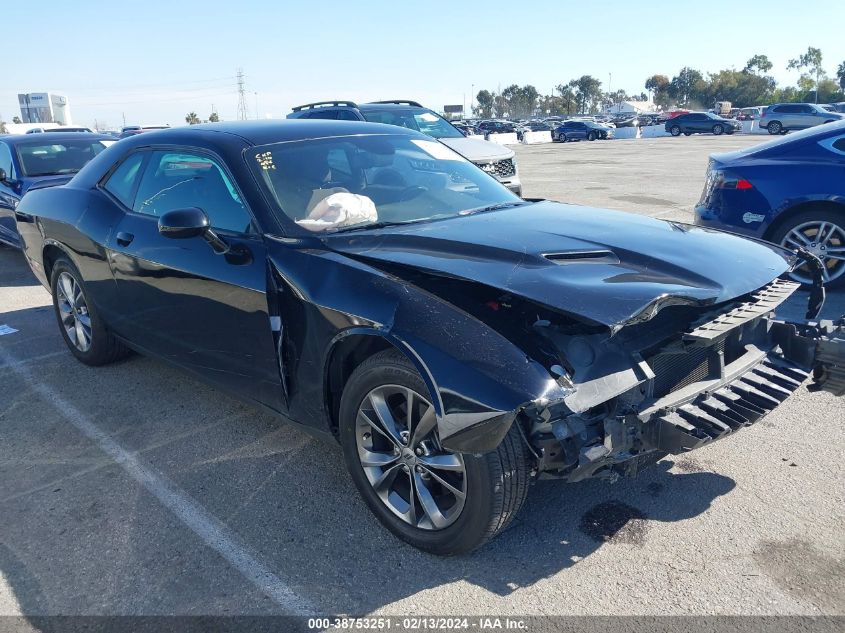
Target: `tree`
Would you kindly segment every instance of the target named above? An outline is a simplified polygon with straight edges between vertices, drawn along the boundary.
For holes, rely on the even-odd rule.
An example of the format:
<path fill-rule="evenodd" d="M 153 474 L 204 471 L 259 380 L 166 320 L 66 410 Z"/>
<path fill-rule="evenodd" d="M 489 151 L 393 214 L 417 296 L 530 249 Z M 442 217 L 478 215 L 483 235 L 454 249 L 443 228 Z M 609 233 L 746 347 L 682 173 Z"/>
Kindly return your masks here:
<path fill-rule="evenodd" d="M 13 116 L 12 123 L 17 124 L 21 124 L 22 122 L 19 116 Z"/>
<path fill-rule="evenodd" d="M 6 127 L 6 122 L 2 120 L 2 116 L 0 116 L 0 134 L 4 134 L 8 133 L 8 131 Z"/>
<path fill-rule="evenodd" d="M 473 114 L 482 118 L 489 118 L 493 117 L 494 99 L 494 94 L 487 90 L 482 90 L 477 93 L 476 98 L 477 105 L 473 107 Z"/>
<path fill-rule="evenodd" d="M 670 81 L 666 75 L 655 74 L 647 79 L 645 83 L 645 88 L 653 94 L 653 100 L 656 105 L 666 107 L 669 105 L 669 90 Z"/>
<path fill-rule="evenodd" d="M 838 80 L 840 88 L 845 92 L 845 60 L 838 66 L 836 73 Z"/>
<path fill-rule="evenodd" d="M 799 70 L 808 69 L 810 75 L 815 75 L 816 95 L 816 104 L 818 101 L 818 87 L 822 77 L 823 72 L 822 63 L 822 54 L 820 49 L 812 47 L 808 47 L 807 52 L 794 59 L 790 60 L 787 66 L 787 70 Z M 802 75 L 801 79 L 799 79 L 799 87 L 801 80 L 807 75 Z"/>
<path fill-rule="evenodd" d="M 576 102 L 575 93 L 571 84 L 561 84 L 555 87 L 560 96 L 560 107 L 561 111 L 558 113 L 569 115 L 573 113 Z"/>
<path fill-rule="evenodd" d="M 192 125 L 197 124 L 201 122 L 199 118 L 195 112 L 191 112 L 186 115 L 185 119 L 188 124 Z"/>
<path fill-rule="evenodd" d="M 696 97 L 700 97 L 704 87 L 704 79 L 702 74 L 697 70 L 685 66 L 671 81 L 669 85 L 669 93 L 671 97 L 675 99 L 682 105 L 686 106 L 698 100 Z"/>
<path fill-rule="evenodd" d="M 219 117 L 217 112 L 213 112 L 209 115 L 208 120 L 210 122 L 219 122 Z"/>
<path fill-rule="evenodd" d="M 569 86 L 574 89 L 579 113 L 587 113 L 595 111 L 602 98 L 601 85 L 601 81 L 590 75 L 584 75 L 579 78 L 571 80 Z"/>
<path fill-rule="evenodd" d="M 767 56 L 763 54 L 757 54 L 748 60 L 743 72 L 758 74 L 764 74 L 770 71 L 773 67 L 773 65 Z"/>

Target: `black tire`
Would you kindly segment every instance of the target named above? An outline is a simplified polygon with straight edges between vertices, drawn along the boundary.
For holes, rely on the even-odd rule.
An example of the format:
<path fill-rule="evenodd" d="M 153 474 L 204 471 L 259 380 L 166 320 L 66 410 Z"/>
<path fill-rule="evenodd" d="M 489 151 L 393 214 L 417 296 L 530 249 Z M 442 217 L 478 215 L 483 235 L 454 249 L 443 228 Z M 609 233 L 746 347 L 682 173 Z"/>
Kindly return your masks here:
<path fill-rule="evenodd" d="M 567 142 L 567 139 L 565 133 L 560 133 L 558 137 L 558 141 L 563 143 Z"/>
<path fill-rule="evenodd" d="M 399 538 L 420 549 L 434 554 L 447 556 L 467 553 L 481 546 L 507 528 L 522 506 L 527 496 L 531 465 L 524 441 L 514 425 L 495 451 L 479 456 L 463 455 L 466 481 L 466 496 L 463 508 L 454 522 L 441 530 L 423 529 L 405 522 L 388 509 L 376 493 L 366 476 L 359 457 L 356 433 L 356 424 L 359 408 L 372 390 L 387 385 L 395 385 L 412 389 L 430 399 L 425 384 L 413 366 L 404 355 L 394 350 L 387 350 L 369 358 L 356 369 L 345 386 L 341 399 L 339 417 L 339 434 L 347 467 L 356 486 L 370 509 L 384 526 Z"/>
<path fill-rule="evenodd" d="M 587 136 L 587 140 L 593 142 L 591 141 L 595 141 L 597 137 L 595 132 L 590 132 Z"/>
<path fill-rule="evenodd" d="M 836 225 L 838 233 L 834 231 L 834 235 L 845 235 L 845 212 L 823 208 L 819 208 L 800 212 L 790 217 L 785 221 L 776 225 L 773 231 L 765 238 L 777 244 L 781 244 L 794 251 L 793 244 L 783 244 L 785 237 L 795 228 L 808 223 L 823 222 Z M 845 262 L 838 265 L 834 265 L 832 279 L 824 283 L 827 288 L 840 288 L 845 286 Z M 809 285 L 807 280 L 800 278 L 801 269 L 797 270 L 798 276 L 788 273 L 785 277 Z M 840 239 L 833 245 L 838 248 L 845 246 L 845 240 Z M 826 264 L 830 261 L 825 259 Z"/>
<path fill-rule="evenodd" d="M 778 121 L 770 121 L 767 127 L 768 133 L 771 135 L 777 135 L 782 133 L 783 129 L 782 124 Z"/>
<path fill-rule="evenodd" d="M 724 130 L 723 126 L 719 124 L 713 126 L 712 131 L 713 134 L 718 136 L 719 135 L 723 134 Z"/>
<path fill-rule="evenodd" d="M 73 355 L 84 364 L 94 366 L 109 364 L 127 356 L 131 352 L 128 348 L 113 336 L 100 317 L 95 307 L 89 298 L 81 275 L 71 261 L 64 257 L 60 257 L 55 261 L 51 274 L 50 286 L 53 298 L 53 306 L 60 332 L 66 344 Z M 60 292 L 58 288 L 62 275 L 69 275 L 78 285 L 84 305 L 84 314 L 90 321 L 90 337 L 87 349 L 81 349 L 70 337 L 65 327 L 60 308 Z"/>
<path fill-rule="evenodd" d="M 692 134 L 692 132 L 687 131 L 683 133 L 685 134 L 683 135 L 687 136 L 691 136 Z"/>
<path fill-rule="evenodd" d="M 679 136 L 681 133 L 681 129 L 678 125 L 674 125 L 670 127 L 670 134 L 675 137 Z"/>

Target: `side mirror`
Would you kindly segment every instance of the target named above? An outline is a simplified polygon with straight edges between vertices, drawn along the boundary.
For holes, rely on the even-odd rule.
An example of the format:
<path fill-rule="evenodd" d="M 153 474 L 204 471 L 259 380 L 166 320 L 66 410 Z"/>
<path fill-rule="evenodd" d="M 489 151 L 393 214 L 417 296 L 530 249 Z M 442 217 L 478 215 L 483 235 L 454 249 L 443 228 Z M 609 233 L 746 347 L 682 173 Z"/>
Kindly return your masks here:
<path fill-rule="evenodd" d="M 207 215 L 201 209 L 193 207 L 169 211 L 163 214 L 158 221 L 158 230 L 161 235 L 175 239 L 182 239 L 196 237 L 203 237 L 215 253 L 223 255 L 229 253 L 230 249 L 228 244 L 211 229 Z"/>
<path fill-rule="evenodd" d="M 0 168 L 0 182 L 4 183 L 8 181 L 7 173 L 4 169 Z"/>
<path fill-rule="evenodd" d="M 209 222 L 207 216 L 201 209 L 194 207 L 179 209 L 166 212 L 158 219 L 158 229 L 160 234 L 166 237 L 177 239 L 182 239 L 196 237 L 204 235 L 210 228 Z"/>

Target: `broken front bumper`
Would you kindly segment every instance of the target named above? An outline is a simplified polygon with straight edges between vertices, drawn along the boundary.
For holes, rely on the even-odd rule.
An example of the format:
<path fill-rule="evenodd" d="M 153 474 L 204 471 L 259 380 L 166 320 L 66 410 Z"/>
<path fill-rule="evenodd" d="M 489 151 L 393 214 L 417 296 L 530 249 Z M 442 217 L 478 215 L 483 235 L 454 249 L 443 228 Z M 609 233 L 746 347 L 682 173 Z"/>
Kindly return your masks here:
<path fill-rule="evenodd" d="M 706 316 L 670 344 L 645 358 L 640 365 L 645 377 L 634 389 L 609 402 L 603 413 L 571 414 L 551 421 L 552 433 L 534 437 L 541 476 L 575 481 L 591 477 L 629 475 L 668 454 L 679 454 L 694 450 L 757 422 L 795 392 L 812 375 L 811 390 L 827 390 L 838 396 L 845 395 L 845 317 L 838 323 L 829 322 L 798 324 L 775 320 L 770 311 L 792 294 L 797 285 L 778 280 L 735 308 Z"/>

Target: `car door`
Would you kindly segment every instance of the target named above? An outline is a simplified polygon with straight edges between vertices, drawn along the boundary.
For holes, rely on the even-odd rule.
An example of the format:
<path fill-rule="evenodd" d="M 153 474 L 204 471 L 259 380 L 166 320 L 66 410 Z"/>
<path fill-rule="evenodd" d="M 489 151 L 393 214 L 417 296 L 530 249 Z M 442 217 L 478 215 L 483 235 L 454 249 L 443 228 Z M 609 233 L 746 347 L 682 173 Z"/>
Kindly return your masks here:
<path fill-rule="evenodd" d="M 13 160 L 12 149 L 8 144 L 0 141 L 0 168 L 6 173 L 6 180 L 0 183 L 0 241 L 18 245 L 19 241 L 15 221 L 14 211 L 19 197 L 18 192 L 13 184 L 17 178 Z"/>
<path fill-rule="evenodd" d="M 121 305 L 121 316 L 113 325 L 117 332 L 138 346 L 282 412 L 285 407 L 267 301 L 267 272 L 265 244 L 237 187 L 220 159 L 199 148 L 143 150 L 143 162 L 132 182 L 133 189 L 124 199 L 124 213 L 108 242 L 109 259 Z M 228 253 L 217 252 L 203 236 L 177 239 L 160 234 L 157 221 L 165 212 L 195 206 L 205 212 L 214 231 L 229 247 Z"/>
<path fill-rule="evenodd" d="M 802 127 L 802 123 L 798 105 L 793 105 L 788 105 L 778 106 L 772 116 L 772 119 L 779 120 L 784 128 L 792 130 L 795 129 L 799 129 Z"/>

